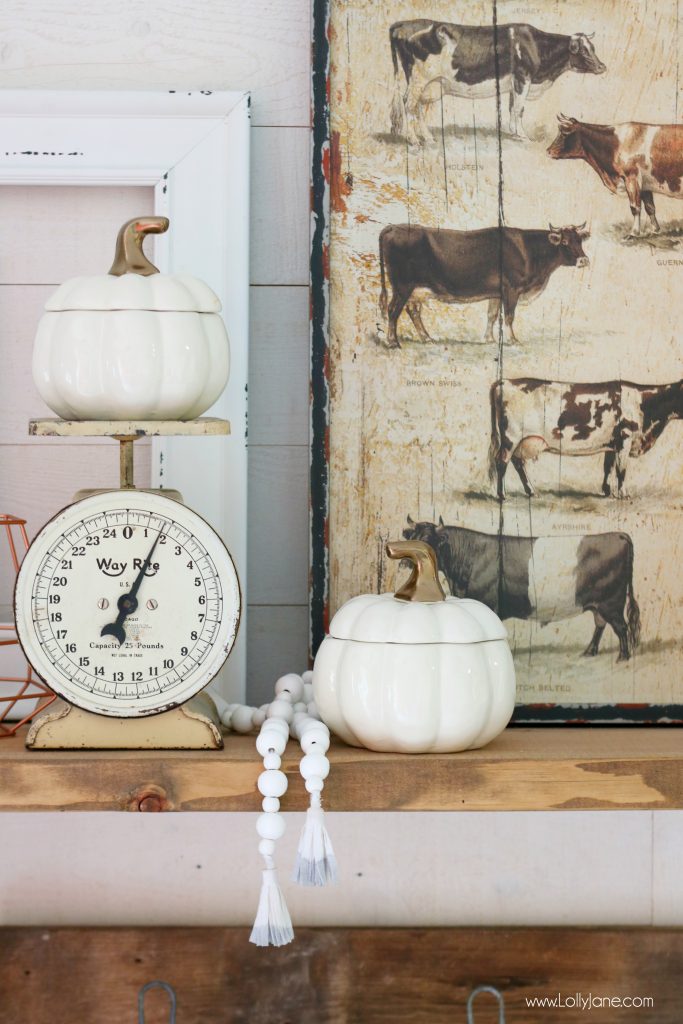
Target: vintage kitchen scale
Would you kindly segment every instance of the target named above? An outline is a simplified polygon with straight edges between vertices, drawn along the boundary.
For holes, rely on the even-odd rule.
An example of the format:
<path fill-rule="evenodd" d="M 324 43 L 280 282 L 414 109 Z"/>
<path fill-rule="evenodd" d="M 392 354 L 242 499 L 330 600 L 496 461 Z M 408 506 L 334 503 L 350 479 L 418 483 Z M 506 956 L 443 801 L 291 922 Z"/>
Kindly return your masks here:
<path fill-rule="evenodd" d="M 38 391 L 61 419 L 31 420 L 29 433 L 42 436 L 110 436 L 120 443 L 120 481 L 118 490 L 79 491 L 71 504 L 47 522 L 34 539 L 22 563 L 15 588 L 15 615 L 18 638 L 34 671 L 62 698 L 33 720 L 25 744 L 31 749 L 215 749 L 223 746 L 218 715 L 210 696 L 200 693 L 218 672 L 234 645 L 240 618 L 241 594 L 234 562 L 219 536 L 203 518 L 183 504 L 178 491 L 136 490 L 133 481 L 134 441 L 147 436 L 229 434 L 229 421 L 200 416 L 221 394 L 228 379 L 229 349 L 218 298 L 204 283 L 187 275 L 160 275 L 141 249 L 145 234 L 168 230 L 167 218 L 147 217 L 127 222 L 119 232 L 115 262 L 107 276 L 76 278 L 63 284 L 48 302 L 35 339 L 33 370 Z"/>

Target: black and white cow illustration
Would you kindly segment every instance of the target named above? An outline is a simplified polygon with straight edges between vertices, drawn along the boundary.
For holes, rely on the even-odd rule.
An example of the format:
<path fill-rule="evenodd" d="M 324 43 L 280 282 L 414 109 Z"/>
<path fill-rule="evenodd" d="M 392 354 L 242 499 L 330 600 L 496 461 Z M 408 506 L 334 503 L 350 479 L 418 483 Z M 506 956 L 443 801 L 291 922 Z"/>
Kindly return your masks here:
<path fill-rule="evenodd" d="M 446 578 L 452 595 L 480 600 L 504 619 L 534 620 L 544 624 L 567 619 L 591 611 L 594 617 L 594 633 L 583 654 L 596 656 L 606 624 L 612 628 L 619 641 L 619 661 L 628 660 L 640 640 L 640 613 L 633 589 L 634 552 L 631 537 L 623 532 L 544 537 L 524 537 L 489 534 L 459 527 L 430 522 L 414 522 L 408 515 L 408 527 L 402 532 L 406 539 L 425 541 L 434 549 L 440 570 Z"/>
<path fill-rule="evenodd" d="M 525 465 L 544 452 L 569 457 L 604 454 L 602 492 L 607 498 L 613 493 L 610 479 L 614 470 L 617 483 L 617 497 L 625 497 L 624 485 L 627 459 L 638 457 L 651 449 L 670 421 L 683 419 L 683 380 L 663 385 L 644 385 L 618 380 L 595 383 L 569 383 L 532 378 L 498 380 L 491 388 L 491 442 L 489 450 L 489 477 L 496 481 L 499 499 L 505 498 L 505 473 L 510 462 L 515 467 L 527 495 L 534 495 Z"/>
<path fill-rule="evenodd" d="M 544 32 L 528 24 L 505 24 L 495 29 L 491 26 L 468 26 L 426 19 L 395 22 L 390 28 L 390 43 L 395 79 L 395 93 L 391 110 L 392 133 L 398 135 L 405 131 L 408 142 L 414 145 L 434 142 L 425 115 L 428 107 L 446 95 L 476 99 L 496 96 L 496 72 L 499 78 L 501 95 L 509 94 L 510 133 L 524 138 L 523 114 L 526 100 L 535 98 L 547 89 L 564 73 L 570 71 L 585 74 L 603 74 L 607 67 L 597 56 L 590 35 L 579 33 L 568 35 Z"/>

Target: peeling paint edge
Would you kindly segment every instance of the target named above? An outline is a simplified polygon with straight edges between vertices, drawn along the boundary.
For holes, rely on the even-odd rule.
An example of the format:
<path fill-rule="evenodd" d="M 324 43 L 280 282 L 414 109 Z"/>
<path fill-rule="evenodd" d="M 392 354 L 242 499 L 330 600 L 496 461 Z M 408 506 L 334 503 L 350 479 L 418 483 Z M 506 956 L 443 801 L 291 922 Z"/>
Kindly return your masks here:
<path fill-rule="evenodd" d="M 311 288 L 310 315 L 311 373 L 310 414 L 311 441 L 310 458 L 310 559 L 309 582 L 309 655 L 313 658 L 325 634 L 329 617 L 329 555 L 328 538 L 329 496 L 329 402 L 328 374 L 329 318 L 329 179 L 324 170 L 329 166 L 329 82 L 330 60 L 329 30 L 330 0 L 312 0 L 312 75 L 311 216 L 310 280 Z"/>

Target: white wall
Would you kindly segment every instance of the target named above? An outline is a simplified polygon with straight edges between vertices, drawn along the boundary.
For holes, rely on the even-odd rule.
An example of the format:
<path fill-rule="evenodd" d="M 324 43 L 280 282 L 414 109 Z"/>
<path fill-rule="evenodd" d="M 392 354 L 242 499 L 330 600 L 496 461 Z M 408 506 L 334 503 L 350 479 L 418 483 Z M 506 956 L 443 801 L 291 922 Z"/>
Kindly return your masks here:
<path fill-rule="evenodd" d="M 250 411 L 250 581 L 249 674 L 252 701 L 267 695 L 277 674 L 304 666 L 307 623 L 307 466 L 309 58 L 309 0 L 206 0 L 200 5 L 123 0 L 116 7 L 101 0 L 10 0 L 4 5 L 0 43 L 0 88 L 249 88 L 253 96 Z M 683 850 L 683 817 L 677 813 L 594 812 L 542 814 L 336 814 L 329 819 L 342 869 L 342 886 L 320 893 L 286 887 L 295 922 L 354 924 L 545 924 L 556 923 L 683 924 L 683 889 L 678 868 Z M 1 818 L 0 922 L 21 924 L 86 923 L 247 924 L 254 911 L 260 877 L 252 815 L 7 814 Z M 301 817 L 293 815 L 282 848 L 283 879 L 289 871 Z M 0 436 L 14 444 L 18 408 Z M 16 295 L 17 323 L 28 292 Z M 32 473 L 37 495 L 44 480 Z M 54 454 L 55 479 L 61 456 Z"/>
<path fill-rule="evenodd" d="M 85 273 L 108 272 L 119 225 L 132 216 L 153 212 L 154 190 L 145 188 L 0 187 L 0 313 L 0 510 L 26 519 L 30 539 L 44 523 L 69 502 L 80 488 L 117 486 L 119 477 L 118 445 L 109 439 L 87 438 L 48 439 L 28 436 L 28 419 L 55 415 L 42 401 L 33 384 L 31 362 L 34 334 L 46 300 L 64 279 Z M 4 533 L 0 539 L 0 609 L 0 621 L 10 621 L 14 575 Z M 135 458 L 136 480 L 139 486 L 149 486 L 151 444 L 147 438 L 136 443 Z"/>

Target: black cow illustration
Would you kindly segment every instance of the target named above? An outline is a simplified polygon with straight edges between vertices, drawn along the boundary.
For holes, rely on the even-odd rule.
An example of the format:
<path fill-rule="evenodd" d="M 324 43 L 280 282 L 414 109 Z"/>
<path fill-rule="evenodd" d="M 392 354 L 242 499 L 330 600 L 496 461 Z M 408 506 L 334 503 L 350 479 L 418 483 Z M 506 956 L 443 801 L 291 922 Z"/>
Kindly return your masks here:
<path fill-rule="evenodd" d="M 379 235 L 379 255 L 381 282 L 380 307 L 384 316 L 388 316 L 388 348 L 398 347 L 397 322 L 405 307 L 423 342 L 431 341 L 421 318 L 421 293 L 428 290 L 442 303 L 468 303 L 488 300 L 488 321 L 484 340 L 494 342 L 494 325 L 499 317 L 501 301 L 509 341 L 516 342 L 513 323 L 518 302 L 530 302 L 543 291 L 554 271 L 561 267 L 584 267 L 590 264 L 581 244 L 590 235 L 584 224 L 577 226 L 552 227 L 547 230 L 493 227 L 470 231 L 461 231 L 404 224 L 386 226 Z M 391 302 L 387 300 L 386 277 L 392 288 Z"/>
<path fill-rule="evenodd" d="M 498 497 L 505 498 L 505 475 L 510 462 L 515 468 L 529 497 L 535 494 L 526 471 L 526 462 L 535 460 L 543 452 L 565 456 L 582 456 L 604 454 L 602 493 L 607 497 L 613 493 L 609 478 L 616 472 L 617 497 L 625 497 L 624 485 L 627 459 L 638 457 L 651 449 L 670 421 L 683 418 L 683 380 L 663 385 L 644 385 L 618 380 L 595 383 L 569 383 L 532 378 L 498 380 L 491 388 L 491 443 L 489 451 L 489 474 L 492 481 L 497 480 Z"/>
<path fill-rule="evenodd" d="M 395 80 L 395 93 L 391 109 L 391 125 L 394 134 L 400 134 L 405 126 L 406 137 L 412 145 L 433 141 L 425 116 L 427 108 L 445 95 L 472 98 L 496 97 L 496 41 L 498 53 L 498 71 L 501 95 L 509 94 L 510 132 L 516 136 L 524 136 L 523 116 L 526 99 L 535 99 L 566 71 L 601 75 L 607 68 L 597 56 L 589 34 L 579 33 L 568 35 L 544 32 L 528 24 L 499 25 L 496 36 L 493 26 L 467 26 L 426 19 L 418 19 L 394 23 L 390 29 L 390 42 Z"/>
<path fill-rule="evenodd" d="M 545 537 L 498 536 L 440 523 L 414 522 L 408 515 L 408 528 L 403 531 L 404 538 L 425 541 L 435 549 L 439 567 L 447 579 L 452 595 L 481 601 L 503 618 L 533 619 L 544 624 L 569 618 L 590 611 L 594 617 L 594 633 L 583 654 L 596 656 L 606 624 L 612 628 L 619 641 L 619 661 L 628 660 L 640 640 L 640 613 L 633 589 L 634 546 L 629 535 L 622 532 Z"/>

